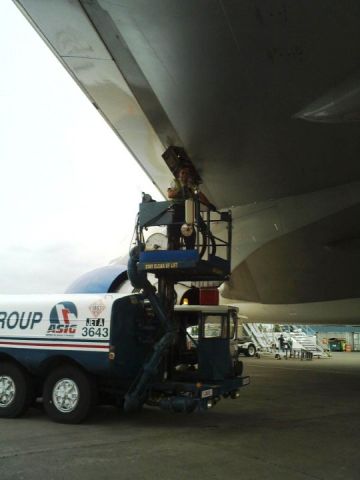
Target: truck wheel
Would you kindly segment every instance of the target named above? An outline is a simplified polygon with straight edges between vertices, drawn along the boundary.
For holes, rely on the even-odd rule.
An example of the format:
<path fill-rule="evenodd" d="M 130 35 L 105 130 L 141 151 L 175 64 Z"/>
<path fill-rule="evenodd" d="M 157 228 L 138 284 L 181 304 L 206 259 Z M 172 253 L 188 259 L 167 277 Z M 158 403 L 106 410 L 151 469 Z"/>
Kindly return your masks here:
<path fill-rule="evenodd" d="M 247 349 L 246 352 L 246 356 L 250 357 L 254 357 L 256 353 L 256 349 L 255 345 L 251 344 L 250 344 Z"/>
<path fill-rule="evenodd" d="M 0 418 L 14 418 L 23 414 L 28 408 L 33 398 L 32 391 L 33 391 L 29 375 L 14 363 L 6 362 L 0 364 Z"/>
<path fill-rule="evenodd" d="M 53 421 L 61 423 L 74 424 L 82 422 L 90 413 L 95 404 L 96 396 L 96 388 L 95 383 L 89 375 L 78 368 L 70 365 L 57 368 L 51 372 L 47 378 L 44 385 L 43 398 L 44 407 L 48 415 Z"/>

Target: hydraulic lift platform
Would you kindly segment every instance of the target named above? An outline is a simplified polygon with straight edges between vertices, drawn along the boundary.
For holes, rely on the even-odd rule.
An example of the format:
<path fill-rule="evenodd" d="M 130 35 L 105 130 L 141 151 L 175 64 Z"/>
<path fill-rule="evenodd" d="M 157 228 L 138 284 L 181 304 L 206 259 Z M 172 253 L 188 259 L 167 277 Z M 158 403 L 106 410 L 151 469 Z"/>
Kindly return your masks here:
<path fill-rule="evenodd" d="M 211 255 L 205 260 L 201 260 L 198 250 L 158 250 L 156 251 L 144 251 L 140 253 L 138 266 L 138 270 L 143 271 L 157 275 L 161 270 L 161 275 L 166 278 L 176 281 L 222 281 L 230 277 L 230 262 L 216 255 Z"/>
<path fill-rule="evenodd" d="M 141 289 L 149 301 L 157 318 L 159 319 L 161 335 L 156 343 L 150 356 L 126 394 L 124 407 L 126 411 L 134 411 L 140 408 L 147 398 L 158 373 L 161 364 L 170 365 L 169 353 L 174 346 L 182 328 L 174 317 L 174 303 L 175 283 L 182 281 L 216 281 L 220 283 L 229 278 L 231 261 L 231 212 L 212 211 L 202 206 L 198 194 L 181 202 L 177 201 L 154 202 L 151 198 L 144 197 L 140 206 L 136 229 L 136 245 L 131 249 L 128 267 L 128 276 L 134 288 Z M 235 383 L 225 388 L 224 392 L 231 391 L 235 392 L 240 386 L 240 381 L 236 373 L 237 369 L 232 363 L 228 342 L 230 338 L 209 338 L 204 344 L 210 351 L 203 352 L 210 366 L 217 361 L 221 363 L 225 358 L 231 371 Z M 192 401 L 189 395 L 193 386 L 182 383 L 182 387 L 188 394 L 165 400 L 169 403 L 181 401 L 182 406 Z M 158 232 L 160 226 L 167 228 L 167 235 L 157 242 L 149 242 L 149 227 L 152 231 L 154 226 Z M 147 278 L 147 273 L 154 273 L 158 280 L 157 291 Z M 217 360 L 211 358 L 217 347 L 220 353 Z M 217 237 L 211 227 L 216 222 Z M 170 376 L 174 373 L 170 370 L 166 373 Z M 227 379 L 223 378 L 221 382 L 225 385 Z M 170 387 L 166 381 L 165 389 Z M 171 247 L 177 244 L 176 250 Z"/>
<path fill-rule="evenodd" d="M 152 273 L 175 282 L 182 281 L 217 281 L 221 282 L 229 278 L 231 270 L 231 234 L 232 228 L 230 212 L 211 211 L 203 206 L 196 197 L 189 208 L 193 209 L 193 220 L 190 225 L 184 224 L 184 219 L 179 223 L 177 219 L 176 208 L 183 208 L 185 216 L 187 206 L 177 202 L 168 201 L 160 202 L 145 202 L 140 205 L 138 227 L 138 245 L 144 246 L 139 253 L 139 258 L 137 267 L 140 272 Z M 149 228 L 158 227 L 165 227 L 178 225 L 180 237 L 180 226 L 189 227 L 194 230 L 196 238 L 192 249 L 186 249 L 185 243 L 178 250 L 171 249 L 172 238 L 168 238 L 168 246 L 159 246 L 148 250 L 144 234 Z M 215 223 L 218 230 L 222 230 L 222 238 L 215 236 L 212 230 Z"/>

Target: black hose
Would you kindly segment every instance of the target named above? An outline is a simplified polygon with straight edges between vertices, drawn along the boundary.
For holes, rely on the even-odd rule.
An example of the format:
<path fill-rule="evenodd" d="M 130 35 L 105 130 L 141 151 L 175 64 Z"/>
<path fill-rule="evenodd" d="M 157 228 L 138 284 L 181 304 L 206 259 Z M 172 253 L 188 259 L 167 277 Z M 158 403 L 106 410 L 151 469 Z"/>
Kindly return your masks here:
<path fill-rule="evenodd" d="M 158 368 L 164 356 L 164 354 L 171 345 L 176 335 L 176 331 L 172 322 L 168 321 L 165 309 L 157 295 L 155 289 L 148 280 L 145 272 L 139 272 L 137 266 L 139 260 L 140 250 L 137 246 L 130 251 L 130 257 L 128 263 L 128 276 L 133 286 L 143 290 L 145 295 L 149 300 L 153 308 L 156 315 L 160 320 L 165 330 L 164 334 L 154 346 L 153 351 L 149 359 L 148 359 L 130 387 L 125 397 L 124 410 L 129 412 L 138 410 L 145 403 L 147 396 L 147 391 L 150 381 L 158 372 Z"/>

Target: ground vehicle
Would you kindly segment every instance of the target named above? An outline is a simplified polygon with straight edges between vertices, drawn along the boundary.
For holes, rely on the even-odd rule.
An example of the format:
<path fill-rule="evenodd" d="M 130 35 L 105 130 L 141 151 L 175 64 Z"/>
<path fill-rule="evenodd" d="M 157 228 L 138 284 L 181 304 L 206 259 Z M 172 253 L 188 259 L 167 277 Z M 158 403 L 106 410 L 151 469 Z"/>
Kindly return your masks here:
<path fill-rule="evenodd" d="M 122 405 L 127 394 L 143 370 L 151 370 L 154 366 L 148 360 L 159 341 L 159 321 L 149 303 L 142 295 L 22 295 L 0 296 L 0 417 L 15 417 L 23 413 L 36 397 L 43 396 L 44 408 L 53 420 L 68 423 L 82 422 L 96 403 L 109 403 Z M 168 410 L 189 412 L 199 408 L 208 409 L 223 396 L 237 397 L 239 387 L 249 384 L 249 377 L 241 377 L 241 365 L 231 353 L 230 340 L 236 330 L 236 319 L 229 307 L 208 307 L 182 306 L 175 310 L 175 340 L 162 358 L 159 367 L 153 369 L 151 380 L 147 383 L 142 402 Z M 189 347 L 187 330 L 188 326 L 197 326 L 199 338 Z M 217 325 L 217 332 L 210 337 L 206 332 L 206 325 L 210 322 Z"/>
<path fill-rule="evenodd" d="M 152 245 L 147 251 L 144 233 L 151 227 L 176 225 L 178 220 L 174 202 L 155 202 L 144 194 L 135 229 L 135 244 L 130 251 L 127 274 L 135 290 L 143 293 L 126 295 L 93 295 L 87 294 L 44 296 L 0 296 L 0 417 L 15 417 L 25 411 L 35 397 L 42 395 L 45 408 L 50 417 L 56 421 L 75 423 L 84 419 L 95 403 L 114 403 L 124 407 L 125 411 L 138 411 L 145 403 L 176 412 L 211 408 L 222 396 L 236 398 L 240 387 L 249 384 L 249 377 L 242 377 L 242 367 L 234 344 L 237 330 L 237 317 L 233 308 L 216 306 L 206 307 L 193 306 L 174 308 L 175 284 L 180 281 L 222 281 L 230 276 L 231 242 L 231 212 L 215 212 L 211 215 L 209 209 L 202 213 L 199 194 L 175 204 L 183 209 L 186 221 L 184 234 L 195 229 L 196 242 L 191 250 L 166 248 L 174 243 Z M 213 223 L 226 223 L 226 238 L 215 237 L 210 228 Z M 158 280 L 158 291 L 148 280 L 147 273 L 154 273 Z M 197 338 L 191 338 L 189 327 L 197 330 Z"/>
<path fill-rule="evenodd" d="M 252 340 L 251 337 L 247 336 L 243 336 L 238 338 L 238 353 L 240 354 L 244 354 L 249 357 L 254 357 L 256 354 L 256 350 L 257 352 L 256 346 Z"/>

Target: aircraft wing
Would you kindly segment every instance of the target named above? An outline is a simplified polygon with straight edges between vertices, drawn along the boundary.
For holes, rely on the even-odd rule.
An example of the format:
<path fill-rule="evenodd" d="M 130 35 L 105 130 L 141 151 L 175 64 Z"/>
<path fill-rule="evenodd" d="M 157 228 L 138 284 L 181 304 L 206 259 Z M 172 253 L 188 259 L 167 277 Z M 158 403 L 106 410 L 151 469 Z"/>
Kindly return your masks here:
<path fill-rule="evenodd" d="M 300 306 L 323 305 L 323 316 L 333 320 L 333 302 L 342 302 L 338 321 L 354 323 L 354 301 L 359 312 L 360 282 L 360 170 L 359 153 L 360 123 L 360 28 L 360 3 L 356 0 L 316 0 L 259 0 L 253 1 L 211 0 L 14 0 L 160 189 L 165 193 L 171 175 L 160 156 L 168 145 L 179 145 L 185 148 L 203 180 L 203 191 L 217 207 L 232 207 L 234 218 L 234 269 L 231 280 L 223 288 L 223 296 L 233 301 L 245 301 L 257 305 L 283 305 L 288 315 Z M 305 317 L 311 320 L 311 307 Z"/>

